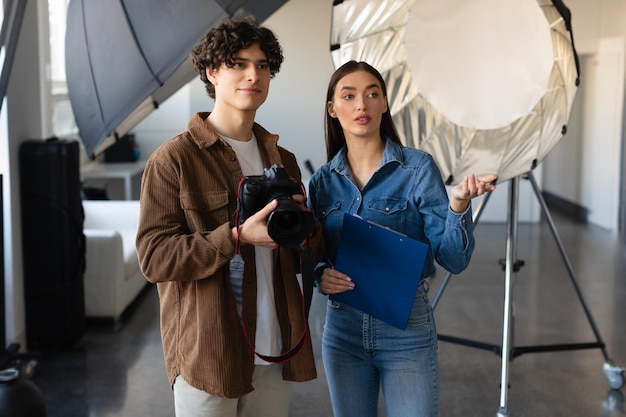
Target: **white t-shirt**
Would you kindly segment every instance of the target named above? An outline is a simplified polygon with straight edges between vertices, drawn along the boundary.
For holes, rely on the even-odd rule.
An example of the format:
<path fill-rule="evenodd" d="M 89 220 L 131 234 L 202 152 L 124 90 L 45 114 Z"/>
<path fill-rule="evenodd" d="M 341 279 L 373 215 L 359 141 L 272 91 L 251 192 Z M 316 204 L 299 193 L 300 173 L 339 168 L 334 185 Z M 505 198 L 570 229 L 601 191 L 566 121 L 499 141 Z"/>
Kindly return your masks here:
<path fill-rule="evenodd" d="M 282 348 L 281 334 L 274 301 L 273 272 L 273 254 L 271 249 L 255 246 L 255 254 L 257 278 L 257 321 L 255 343 L 255 350 L 262 355 L 271 356 L 280 356 Z M 245 142 L 223 137 L 226 142 L 232 147 L 236 154 L 244 176 L 262 175 L 264 169 L 256 137 L 253 135 L 251 140 Z M 256 355 L 254 364 L 270 364 Z"/>

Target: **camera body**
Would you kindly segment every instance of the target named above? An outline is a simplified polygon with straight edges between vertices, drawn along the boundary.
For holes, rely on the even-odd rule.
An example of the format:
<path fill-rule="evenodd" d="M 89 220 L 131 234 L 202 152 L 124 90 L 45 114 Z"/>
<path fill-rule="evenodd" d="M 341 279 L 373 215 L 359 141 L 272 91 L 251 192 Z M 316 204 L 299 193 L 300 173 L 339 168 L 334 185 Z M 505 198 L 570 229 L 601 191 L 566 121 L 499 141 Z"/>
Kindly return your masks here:
<path fill-rule="evenodd" d="M 278 205 L 270 214 L 267 219 L 268 234 L 278 245 L 286 247 L 297 247 L 315 228 L 315 223 L 313 215 L 310 211 L 304 210 L 290 197 L 295 194 L 303 194 L 302 186 L 299 182 L 290 177 L 282 165 L 275 164 L 264 170 L 264 175 L 246 176 L 240 184 L 238 204 L 239 217 L 241 223 L 257 212 L 274 199 L 278 199 Z"/>

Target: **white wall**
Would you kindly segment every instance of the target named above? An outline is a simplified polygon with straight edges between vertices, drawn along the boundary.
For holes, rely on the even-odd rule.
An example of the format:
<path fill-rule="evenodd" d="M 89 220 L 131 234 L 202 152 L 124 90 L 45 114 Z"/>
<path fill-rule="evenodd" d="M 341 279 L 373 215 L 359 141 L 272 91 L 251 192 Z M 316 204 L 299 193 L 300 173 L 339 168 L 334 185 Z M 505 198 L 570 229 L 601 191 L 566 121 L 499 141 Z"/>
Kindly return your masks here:
<path fill-rule="evenodd" d="M 567 0 L 566 4 L 571 10 L 575 45 L 581 59 L 581 82 L 568 127 L 568 132 L 543 162 L 545 175 L 542 186 L 544 190 L 587 209 L 590 223 L 618 232 L 621 150 L 624 139 L 623 125 L 624 85 L 624 65 L 623 44 L 626 33 L 626 3 L 622 0 Z"/>
<path fill-rule="evenodd" d="M 542 162 L 544 173 L 542 186 L 544 190 L 571 202 L 580 202 L 580 190 L 582 155 L 582 128 L 584 112 L 585 94 L 586 89 L 582 87 L 578 89 L 567 127 L 567 132 Z M 586 80 L 586 68 L 589 55 L 580 55 L 581 63 L 581 79 Z M 588 83 L 584 81 L 583 86 Z"/>
<path fill-rule="evenodd" d="M 137 147 L 140 152 L 140 158 L 145 159 L 162 143 L 168 139 L 185 130 L 190 116 L 193 112 L 191 108 L 191 93 L 192 91 L 191 82 L 175 94 L 160 105 L 158 109 L 153 112 L 134 128 L 133 132 L 136 136 L 136 141 Z"/>
<path fill-rule="evenodd" d="M 589 209 L 589 221 L 608 230 L 618 231 L 621 145 L 623 119 L 625 63 L 626 59 L 626 36 L 618 36 L 601 39 L 594 59 L 589 61 L 587 67 L 589 81 L 585 92 L 587 97 L 583 125 L 583 137 L 581 153 L 585 156 L 581 165 L 581 204 Z"/>
<path fill-rule="evenodd" d="M 576 48 L 580 54 L 594 54 L 598 49 L 598 40 L 602 38 L 626 34 L 626 3 L 622 0 L 563 0 L 572 13 L 572 22 L 575 38 Z"/>

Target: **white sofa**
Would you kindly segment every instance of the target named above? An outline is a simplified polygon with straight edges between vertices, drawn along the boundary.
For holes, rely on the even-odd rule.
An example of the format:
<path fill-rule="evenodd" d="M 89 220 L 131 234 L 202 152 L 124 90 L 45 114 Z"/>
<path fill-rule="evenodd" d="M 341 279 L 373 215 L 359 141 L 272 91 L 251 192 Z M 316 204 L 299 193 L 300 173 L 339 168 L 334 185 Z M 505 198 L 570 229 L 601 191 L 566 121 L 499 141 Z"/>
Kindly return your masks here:
<path fill-rule="evenodd" d="M 86 268 L 84 276 L 85 309 L 87 318 L 112 318 L 115 322 L 119 321 L 124 311 L 149 283 L 140 270 L 136 252 L 135 241 L 139 218 L 139 200 L 83 200 L 83 207 L 85 215 L 84 232 L 86 239 Z"/>

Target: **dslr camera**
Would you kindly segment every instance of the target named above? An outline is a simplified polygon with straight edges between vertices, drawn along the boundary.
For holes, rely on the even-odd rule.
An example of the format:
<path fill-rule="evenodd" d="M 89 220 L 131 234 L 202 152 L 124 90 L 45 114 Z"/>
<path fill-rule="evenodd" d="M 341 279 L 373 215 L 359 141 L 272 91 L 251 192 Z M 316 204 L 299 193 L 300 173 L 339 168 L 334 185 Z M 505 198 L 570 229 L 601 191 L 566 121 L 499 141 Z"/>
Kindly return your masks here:
<path fill-rule="evenodd" d="M 241 223 L 257 212 L 274 199 L 278 199 L 278 205 L 270 214 L 267 219 L 268 234 L 280 246 L 292 248 L 297 247 L 315 228 L 315 223 L 313 215 L 310 211 L 304 210 L 290 197 L 295 194 L 303 194 L 303 189 L 301 183 L 290 177 L 283 166 L 275 164 L 264 170 L 264 175 L 250 176 L 244 177 L 239 187 L 238 212 Z"/>

